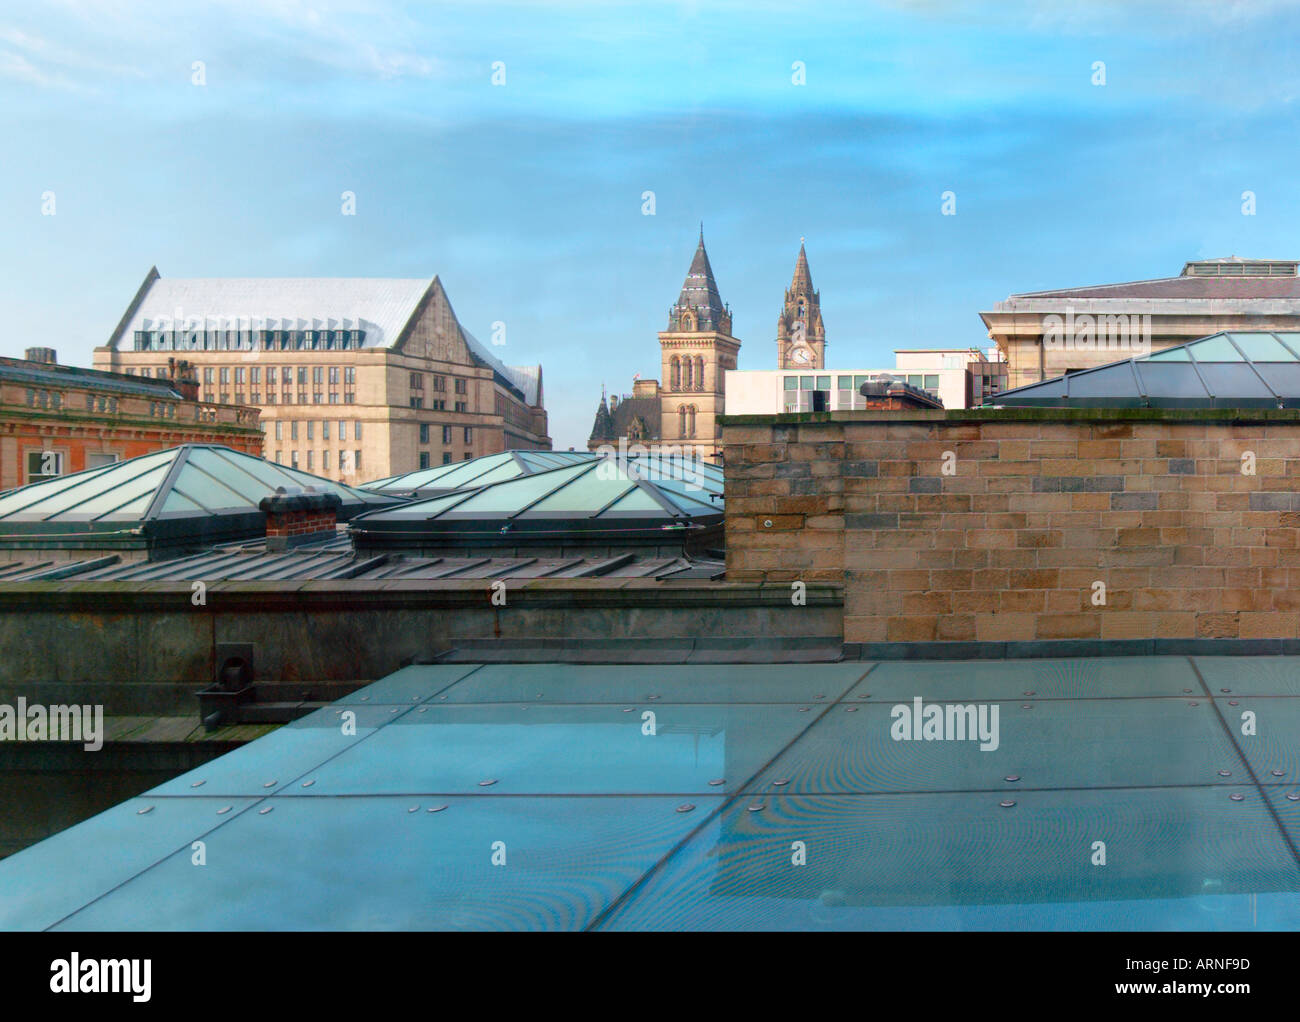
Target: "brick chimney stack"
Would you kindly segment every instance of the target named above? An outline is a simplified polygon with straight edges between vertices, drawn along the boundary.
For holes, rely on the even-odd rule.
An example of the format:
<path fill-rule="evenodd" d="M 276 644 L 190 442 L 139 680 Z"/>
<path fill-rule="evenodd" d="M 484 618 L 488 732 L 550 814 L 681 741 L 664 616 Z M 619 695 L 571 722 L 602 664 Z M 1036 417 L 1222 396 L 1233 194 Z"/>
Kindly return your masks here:
<path fill-rule="evenodd" d="M 185 401 L 199 401 L 199 379 L 197 367 L 187 360 L 168 357 L 168 374 L 172 385 Z"/>
<path fill-rule="evenodd" d="M 264 498 L 259 503 L 259 508 L 266 513 L 266 547 L 268 551 L 278 551 L 335 535 L 338 513 L 343 502 L 336 494 L 320 492 L 310 487 L 300 492 L 291 493 L 281 486 L 275 494 Z"/>

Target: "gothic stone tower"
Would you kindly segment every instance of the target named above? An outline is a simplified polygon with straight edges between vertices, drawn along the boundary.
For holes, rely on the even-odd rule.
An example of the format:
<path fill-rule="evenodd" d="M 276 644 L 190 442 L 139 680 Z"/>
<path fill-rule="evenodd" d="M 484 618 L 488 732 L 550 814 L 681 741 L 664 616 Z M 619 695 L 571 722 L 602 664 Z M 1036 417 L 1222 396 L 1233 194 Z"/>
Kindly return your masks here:
<path fill-rule="evenodd" d="M 732 319 L 730 309 L 722 302 L 706 252 L 701 228 L 698 246 L 676 304 L 670 307 L 668 329 L 659 334 L 664 385 L 661 389 L 661 436 L 663 444 L 680 444 L 684 453 L 715 461 L 720 454 L 720 436 L 716 420 L 725 408 L 725 370 L 736 369 L 740 341 L 731 335 Z"/>
<path fill-rule="evenodd" d="M 802 238 L 791 286 L 786 290 L 783 309 L 778 321 L 777 343 L 778 347 L 778 369 L 824 369 L 825 332 L 821 314 L 819 292 L 814 291 Z"/>

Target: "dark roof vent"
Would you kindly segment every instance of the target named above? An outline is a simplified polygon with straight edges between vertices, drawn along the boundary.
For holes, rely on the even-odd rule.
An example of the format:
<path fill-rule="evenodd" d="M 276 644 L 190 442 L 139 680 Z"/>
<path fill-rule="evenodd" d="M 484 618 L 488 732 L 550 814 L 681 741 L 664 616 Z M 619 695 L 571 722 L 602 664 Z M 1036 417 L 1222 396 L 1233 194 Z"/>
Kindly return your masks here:
<path fill-rule="evenodd" d="M 46 364 L 57 365 L 57 357 L 56 350 L 48 347 L 30 347 L 25 350 L 24 356 L 26 360 Z"/>

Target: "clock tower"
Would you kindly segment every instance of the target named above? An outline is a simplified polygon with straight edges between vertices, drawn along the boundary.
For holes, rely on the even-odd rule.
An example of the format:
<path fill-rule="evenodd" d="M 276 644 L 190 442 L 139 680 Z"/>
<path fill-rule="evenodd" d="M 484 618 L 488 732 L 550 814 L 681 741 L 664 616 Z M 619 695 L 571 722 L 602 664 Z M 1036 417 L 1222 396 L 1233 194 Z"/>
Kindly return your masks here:
<path fill-rule="evenodd" d="M 802 239 L 791 286 L 786 290 L 783 310 L 778 321 L 778 369 L 824 369 L 825 334 L 820 307 L 819 293 L 813 289 L 804 243 Z"/>

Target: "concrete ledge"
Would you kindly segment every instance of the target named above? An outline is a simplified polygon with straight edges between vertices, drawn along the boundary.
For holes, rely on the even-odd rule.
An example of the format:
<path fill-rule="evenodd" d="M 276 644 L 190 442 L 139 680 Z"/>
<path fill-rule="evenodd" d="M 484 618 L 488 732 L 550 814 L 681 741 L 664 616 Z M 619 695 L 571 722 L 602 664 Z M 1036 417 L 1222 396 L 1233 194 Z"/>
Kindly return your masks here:
<path fill-rule="evenodd" d="M 573 663 L 596 664 L 661 663 L 666 664 L 824 662 L 835 662 L 842 659 L 843 645 L 827 637 L 808 636 L 777 638 L 763 636 L 704 638 L 691 641 L 616 639 L 591 639 L 578 643 L 564 639 L 510 640 L 466 640 L 436 659 L 436 663 Z"/>

